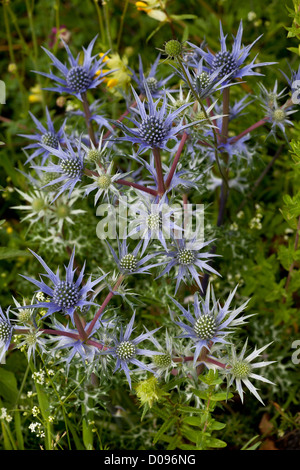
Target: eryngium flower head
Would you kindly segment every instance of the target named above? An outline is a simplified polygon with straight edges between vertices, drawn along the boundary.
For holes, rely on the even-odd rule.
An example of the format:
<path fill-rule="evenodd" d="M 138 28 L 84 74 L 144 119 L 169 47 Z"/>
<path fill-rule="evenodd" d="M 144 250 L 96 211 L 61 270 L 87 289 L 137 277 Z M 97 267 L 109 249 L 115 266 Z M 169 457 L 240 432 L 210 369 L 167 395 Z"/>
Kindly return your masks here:
<path fill-rule="evenodd" d="M 37 128 L 37 133 L 29 135 L 20 134 L 20 136 L 35 142 L 24 147 L 24 150 L 35 149 L 26 162 L 27 163 L 39 156 L 43 157 L 41 163 L 43 165 L 51 153 L 51 151 L 46 149 L 43 144 L 47 146 L 52 149 L 57 149 L 59 145 L 64 143 L 64 130 L 66 119 L 63 123 L 57 132 L 56 132 L 47 107 L 46 108 L 47 123 L 45 127 L 30 111 L 29 113 Z"/>
<path fill-rule="evenodd" d="M 139 194 L 139 199 L 130 206 L 130 210 L 134 215 L 134 219 L 130 222 L 128 238 L 137 235 L 143 240 L 142 252 L 140 253 L 143 254 L 151 241 L 154 240 L 158 240 L 167 252 L 168 249 L 166 240 L 171 239 L 171 232 L 178 229 L 178 233 L 182 231 L 181 227 L 172 220 L 179 208 L 170 206 L 165 195 L 157 202 L 153 202 L 153 199 L 146 197 L 141 197 Z"/>
<path fill-rule="evenodd" d="M 130 336 L 134 330 L 133 326 L 135 317 L 135 312 L 131 318 L 131 319 L 124 332 L 121 324 L 119 339 L 115 335 L 112 339 L 114 344 L 111 348 L 109 345 L 106 350 L 101 352 L 101 354 L 108 354 L 116 358 L 116 367 L 115 365 L 114 373 L 119 369 L 121 369 L 125 372 L 128 382 L 131 388 L 131 382 L 129 364 L 136 365 L 139 369 L 148 371 L 153 373 L 152 368 L 139 360 L 136 356 L 138 355 L 147 356 L 153 356 L 157 354 L 162 354 L 159 352 L 139 348 L 139 343 L 150 338 L 159 328 L 146 333 L 140 334 L 137 338 L 131 339 Z"/>
<path fill-rule="evenodd" d="M 221 50 L 214 54 L 209 51 L 205 52 L 202 48 L 189 43 L 191 46 L 199 56 L 203 57 L 206 63 L 206 70 L 210 73 L 218 72 L 219 78 L 230 76 L 230 80 L 237 78 L 241 78 L 245 76 L 256 75 L 262 75 L 262 74 L 253 70 L 255 68 L 274 64 L 274 62 L 270 62 L 256 63 L 257 54 L 250 64 L 243 64 L 248 57 L 253 46 L 260 39 L 261 35 L 251 44 L 247 46 L 243 46 L 241 42 L 242 40 L 243 29 L 242 20 L 239 25 L 238 31 L 233 43 L 231 51 L 227 50 L 226 42 L 227 34 L 225 37 L 224 35 L 221 22 L 220 23 L 220 38 Z M 198 66 L 194 63 L 191 63 L 192 66 Z"/>
<path fill-rule="evenodd" d="M 134 70 L 128 67 L 132 74 L 132 78 L 135 82 L 140 95 L 146 96 L 146 90 L 145 83 L 146 83 L 153 98 L 159 98 L 163 94 L 163 90 L 165 87 L 166 83 L 170 80 L 173 75 L 171 75 L 164 79 L 159 79 L 156 77 L 157 69 L 161 55 L 159 54 L 156 59 L 154 63 L 151 65 L 149 73 L 145 75 L 141 56 L 139 54 L 139 77 Z"/>
<path fill-rule="evenodd" d="M 264 404 L 256 389 L 250 381 L 250 379 L 254 379 L 274 385 L 274 383 L 267 379 L 255 373 L 255 369 L 262 368 L 277 361 L 263 361 L 255 363 L 251 362 L 255 359 L 272 343 L 266 345 L 259 349 L 254 348 L 254 351 L 245 357 L 248 341 L 247 339 L 239 355 L 237 354 L 234 345 L 231 349 L 231 357 L 225 370 L 228 377 L 228 387 L 230 387 L 235 381 L 236 389 L 243 403 L 243 394 L 244 392 L 242 386 L 244 384 L 264 406 Z"/>
<path fill-rule="evenodd" d="M 133 92 L 137 105 L 137 110 L 135 110 L 139 115 L 140 121 L 130 118 L 130 121 L 137 127 L 131 128 L 116 120 L 115 125 L 121 129 L 124 133 L 126 137 L 119 137 L 117 141 L 128 141 L 130 142 L 140 144 L 139 153 L 148 149 L 159 148 L 169 150 L 167 146 L 169 140 L 177 140 L 176 135 L 193 124 L 182 125 L 181 123 L 173 125 L 176 118 L 186 107 L 191 106 L 191 103 L 187 103 L 167 115 L 166 116 L 167 104 L 166 92 L 164 92 L 163 100 L 159 109 L 158 106 L 161 100 L 154 101 L 147 84 L 145 83 L 146 94 L 147 98 L 147 104 L 141 101 L 134 89 Z"/>
<path fill-rule="evenodd" d="M 57 59 L 54 54 L 44 48 L 43 49 L 52 61 L 52 63 L 59 71 L 63 78 L 57 76 L 51 71 L 47 73 L 35 71 L 37 73 L 53 80 L 58 84 L 54 87 L 49 87 L 45 90 L 56 91 L 60 93 L 65 92 L 69 94 L 75 95 L 78 99 L 82 100 L 81 94 L 86 92 L 89 89 L 96 88 L 111 71 L 103 73 L 102 69 L 105 65 L 105 58 L 107 53 L 99 58 L 99 54 L 92 56 L 92 50 L 97 38 L 97 35 L 90 43 L 87 49 L 83 48 L 83 59 L 81 63 L 80 53 L 75 59 L 73 56 L 67 44 L 63 41 L 62 41 L 68 55 L 69 68 Z"/>
<path fill-rule="evenodd" d="M 206 242 L 197 242 L 195 239 L 188 241 L 184 239 L 175 240 L 174 246 L 170 250 L 163 253 L 166 257 L 171 258 L 167 265 L 158 277 L 160 277 L 170 272 L 173 267 L 177 268 L 177 273 L 175 277 L 177 279 L 175 293 L 176 293 L 181 282 L 195 281 L 200 289 L 202 290 L 202 286 L 199 278 L 201 274 L 197 272 L 197 268 L 201 270 L 201 272 L 206 271 L 219 275 L 217 271 L 208 264 L 209 258 L 219 256 L 208 252 L 201 252 L 202 248 L 213 242 L 213 240 Z"/>
<path fill-rule="evenodd" d="M 9 307 L 4 314 L 1 307 L 0 308 L 0 364 L 10 345 L 12 336 L 13 328 L 11 321 L 9 317 Z"/>
<path fill-rule="evenodd" d="M 65 267 L 66 275 L 65 279 L 61 279 L 58 269 L 56 274 L 50 269 L 42 258 L 32 251 L 31 252 L 38 260 L 47 272 L 47 274 L 43 274 L 43 276 L 49 279 L 52 285 L 48 286 L 41 277 L 39 281 L 24 275 L 20 275 L 37 286 L 39 290 L 47 296 L 47 300 L 32 305 L 28 305 L 20 308 L 34 308 L 32 307 L 44 308 L 48 310 L 44 317 L 51 315 L 56 312 L 61 312 L 66 315 L 70 316 L 72 323 L 74 322 L 73 316 L 76 308 L 81 308 L 87 305 L 96 305 L 95 303 L 87 300 L 87 294 L 92 292 L 94 286 L 100 282 L 106 275 L 106 274 L 96 280 L 92 281 L 90 276 L 85 285 L 81 285 L 84 276 L 85 262 L 80 272 L 76 281 L 75 282 L 74 276 L 77 269 L 73 269 L 75 253 L 75 249 L 74 248 L 67 267 Z"/>
<path fill-rule="evenodd" d="M 59 184 L 60 186 L 53 201 L 57 199 L 62 193 L 68 190 L 70 198 L 75 186 L 82 178 L 84 170 L 84 163 L 85 153 L 81 144 L 81 139 L 78 140 L 76 144 L 76 149 L 71 143 L 65 135 L 65 141 L 66 147 L 64 150 L 59 144 L 58 149 L 52 149 L 43 143 L 43 147 L 51 152 L 51 154 L 59 159 L 58 164 L 51 161 L 49 165 L 39 166 L 33 166 L 34 169 L 39 170 L 55 175 L 53 180 L 42 187 L 42 189 Z"/>
<path fill-rule="evenodd" d="M 127 243 L 127 239 L 124 238 L 121 243 L 118 238 L 118 256 L 112 246 L 107 242 L 109 248 L 120 271 L 124 276 L 128 275 L 140 273 L 149 274 L 148 270 L 154 267 L 159 265 L 160 263 L 153 264 L 149 264 L 143 265 L 146 263 L 152 258 L 157 255 L 155 253 L 146 255 L 140 259 L 139 252 L 142 244 L 142 240 L 138 243 L 132 251 L 129 251 L 129 247 Z"/>
<path fill-rule="evenodd" d="M 230 78 L 230 74 L 220 75 L 221 67 L 213 71 L 208 70 L 208 68 L 203 65 L 203 58 L 201 58 L 199 62 L 191 72 L 189 68 L 186 64 L 182 63 L 182 67 L 184 71 L 180 69 L 175 68 L 177 74 L 188 86 L 193 88 L 194 93 L 202 100 L 227 87 L 233 85 L 232 83 L 228 83 L 228 78 Z"/>
<path fill-rule="evenodd" d="M 203 348 L 207 348 L 208 352 L 215 343 L 229 344 L 225 338 L 228 334 L 232 332 L 232 328 L 244 324 L 246 319 L 253 315 L 249 315 L 237 318 L 240 313 L 245 309 L 249 301 L 248 300 L 238 308 L 230 309 L 230 305 L 236 292 L 237 287 L 231 292 L 223 306 L 215 298 L 213 289 L 209 284 L 206 294 L 205 299 L 201 298 L 195 293 L 193 306 L 194 316 L 190 311 L 186 309 L 174 299 L 171 299 L 174 303 L 181 311 L 184 318 L 189 322 L 190 326 L 181 321 L 175 323 L 185 331 L 178 337 L 191 339 L 194 343 L 194 363 L 195 365 Z"/>

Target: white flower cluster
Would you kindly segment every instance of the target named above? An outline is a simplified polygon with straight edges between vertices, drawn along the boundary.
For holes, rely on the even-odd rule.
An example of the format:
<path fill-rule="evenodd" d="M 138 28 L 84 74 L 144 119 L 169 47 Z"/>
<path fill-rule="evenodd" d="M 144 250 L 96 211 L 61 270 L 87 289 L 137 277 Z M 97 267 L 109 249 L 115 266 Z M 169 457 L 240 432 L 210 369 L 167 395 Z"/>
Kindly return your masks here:
<path fill-rule="evenodd" d="M 6 408 L 2 407 L 0 410 L 1 414 L 0 415 L 0 420 L 6 420 L 4 421 L 8 422 L 12 421 L 12 416 L 9 414 L 8 413 Z"/>

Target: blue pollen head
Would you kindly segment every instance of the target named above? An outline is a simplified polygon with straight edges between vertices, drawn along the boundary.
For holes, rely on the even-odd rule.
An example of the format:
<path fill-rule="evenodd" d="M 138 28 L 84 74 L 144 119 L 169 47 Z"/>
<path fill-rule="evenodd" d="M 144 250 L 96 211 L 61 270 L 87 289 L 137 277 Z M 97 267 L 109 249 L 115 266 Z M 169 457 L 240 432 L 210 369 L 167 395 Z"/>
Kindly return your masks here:
<path fill-rule="evenodd" d="M 78 93 L 82 93 L 88 90 L 89 87 L 92 81 L 92 80 L 88 72 L 81 66 L 75 66 L 70 69 L 70 70 L 67 75 L 66 79 L 68 87 L 74 92 Z"/>
<path fill-rule="evenodd" d="M 66 281 L 62 281 L 56 285 L 53 296 L 53 302 L 63 309 L 67 309 L 76 305 L 79 299 L 79 288 L 74 285 L 76 284 Z"/>
<path fill-rule="evenodd" d="M 210 81 L 210 77 L 209 73 L 205 72 L 200 73 L 199 75 L 195 76 L 194 81 L 195 88 L 202 91 L 203 90 L 209 85 Z"/>
<path fill-rule="evenodd" d="M 59 141 L 56 135 L 50 132 L 44 133 L 41 139 L 41 142 L 46 145 L 52 148 L 57 149 L 59 145 Z"/>
<path fill-rule="evenodd" d="M 0 342 L 6 343 L 10 338 L 12 333 L 13 328 L 12 327 L 9 322 L 1 319 L 0 322 Z"/>
<path fill-rule="evenodd" d="M 137 267 L 137 262 L 136 258 L 132 253 L 131 255 L 130 253 L 123 256 L 120 261 L 120 268 L 122 271 L 129 272 L 133 272 Z"/>
<path fill-rule="evenodd" d="M 153 231 L 155 231 L 159 230 L 162 226 L 162 215 L 158 213 L 151 213 L 147 218 L 146 223 L 149 229 Z"/>
<path fill-rule="evenodd" d="M 72 178 L 81 176 L 83 171 L 82 164 L 79 158 L 74 158 L 68 157 L 70 158 L 66 158 L 61 162 L 60 166 L 63 171 L 63 172 L 67 177 Z"/>
<path fill-rule="evenodd" d="M 146 142 L 146 143 L 152 147 L 155 147 L 160 145 L 166 137 L 170 129 L 170 128 L 166 127 L 163 121 L 158 118 L 154 116 L 150 116 L 143 120 L 139 129 L 140 138 Z"/>
<path fill-rule="evenodd" d="M 146 80 L 146 82 L 151 93 L 155 93 L 158 89 L 158 82 L 156 78 L 154 77 L 148 77 Z"/>
<path fill-rule="evenodd" d="M 116 353 L 120 360 L 129 360 L 134 356 L 136 352 L 136 348 L 134 344 L 132 342 L 128 341 L 122 341 L 118 346 L 116 349 Z"/>
<path fill-rule="evenodd" d="M 196 321 L 194 325 L 194 330 L 197 336 L 201 339 L 208 340 L 212 338 L 213 338 L 217 329 L 217 325 L 215 319 L 210 315 L 201 315 Z"/>
<path fill-rule="evenodd" d="M 177 258 L 179 264 L 183 265 L 187 265 L 193 263 L 194 259 L 195 261 L 195 256 L 192 250 L 188 249 L 182 249 L 178 251 Z"/>
<path fill-rule="evenodd" d="M 220 78 L 221 77 L 225 77 L 223 76 L 234 73 L 237 71 L 238 67 L 237 63 L 233 56 L 231 52 L 227 51 L 221 52 L 220 50 L 215 56 L 212 65 L 212 70 L 215 71 L 221 67 L 223 67 L 222 68 L 219 73 Z"/>

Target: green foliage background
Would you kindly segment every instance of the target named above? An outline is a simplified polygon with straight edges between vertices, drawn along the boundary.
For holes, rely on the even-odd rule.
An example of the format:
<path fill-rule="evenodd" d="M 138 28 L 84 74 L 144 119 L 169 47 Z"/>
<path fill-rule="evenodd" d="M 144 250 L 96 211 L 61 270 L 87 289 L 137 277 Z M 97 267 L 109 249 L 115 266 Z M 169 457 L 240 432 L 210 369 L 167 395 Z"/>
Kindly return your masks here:
<path fill-rule="evenodd" d="M 0 140 L 5 143 L 0 149 L 0 219 L 4 220 L 0 228 L 0 296 L 3 309 L 11 304 L 11 297 L 32 296 L 30 286 L 17 274 L 38 272 L 38 265 L 29 255 L 27 248 L 37 249 L 40 245 L 27 232 L 28 227 L 20 222 L 20 213 L 11 207 L 20 204 L 20 198 L 14 187 L 27 191 L 27 181 L 17 169 L 24 171 L 25 156 L 21 149 L 28 143 L 20 135 L 33 127 L 27 111 L 42 118 L 44 104 L 51 109 L 55 121 L 61 121 L 64 110 L 56 104 L 57 94 L 43 92 L 43 103 L 29 103 L 30 89 L 40 82 L 43 87 L 46 82 L 31 70 L 48 71 L 48 59 L 39 46 L 47 47 L 52 26 L 64 25 L 71 33 L 71 48 L 78 51 L 97 34 L 99 52 L 111 49 L 126 57 L 131 68 L 138 68 L 138 54 L 142 55 L 144 63 L 150 66 L 165 41 L 172 37 L 200 44 L 204 38 L 212 49 L 218 49 L 219 23 L 221 19 L 225 31 L 235 34 L 240 20 L 244 23 L 244 39 L 248 44 L 263 35 L 254 48 L 261 62 L 274 60 L 278 65 L 266 68 L 264 77 L 252 77 L 231 95 L 237 98 L 257 92 L 257 82 L 261 80 L 266 88 L 273 88 L 276 79 L 280 89 L 287 86 L 280 70 L 289 74 L 289 67 L 296 70 L 299 64 L 298 38 L 287 32 L 292 23 L 293 4 L 287 4 L 290 10 L 280 0 L 240 2 L 236 0 L 211 1 L 197 0 L 168 2 L 167 11 L 173 18 L 172 23 L 159 23 L 142 11 L 138 11 L 133 1 L 128 1 L 122 32 L 118 38 L 126 1 L 107 0 L 107 11 L 96 1 L 22 1 L 3 1 L 0 25 L 1 78 L 6 83 L 6 105 L 0 105 Z M 240 298 L 251 297 L 251 311 L 257 314 L 245 334 L 259 347 L 273 340 L 272 359 L 277 361 L 268 378 L 276 382 L 276 388 L 261 387 L 266 407 L 261 406 L 249 395 L 244 406 L 233 400 L 218 408 L 217 415 L 227 426 L 218 435 L 233 450 L 239 449 L 259 433 L 262 443 L 267 437 L 259 427 L 263 414 L 267 413 L 272 425 L 271 437 L 277 441 L 289 431 L 299 430 L 299 367 L 291 364 L 292 342 L 299 338 L 300 275 L 299 270 L 300 249 L 293 250 L 300 208 L 299 193 L 299 150 L 297 144 L 300 129 L 298 112 L 294 117 L 294 127 L 288 130 L 288 140 L 295 143 L 291 146 L 282 138 L 265 140 L 268 130 L 257 129 L 256 137 L 262 151 L 255 153 L 253 166 L 247 169 L 249 187 L 244 196 L 242 220 L 237 218 L 241 202 L 240 193 L 231 192 L 225 229 L 217 233 L 220 258 L 218 268 L 223 277 L 218 286 L 220 295 L 225 294 L 240 281 Z M 111 392 L 88 384 L 82 391 L 81 407 L 92 401 L 91 412 L 101 432 L 101 446 L 112 448 L 151 448 L 153 442 L 152 423 L 164 417 L 149 415 L 141 422 L 141 411 L 135 401 L 117 386 L 117 379 L 113 376 Z M 100 265 L 105 271 L 111 269 L 111 260 L 105 246 L 96 236 L 95 227 L 97 223 L 93 208 L 84 200 L 82 205 L 88 212 L 74 237 L 80 239 L 79 261 L 87 260 L 87 272 L 95 272 Z M 168 315 L 166 286 L 144 278 L 132 281 L 132 286 L 144 304 L 140 311 L 140 317 L 151 325 L 163 315 Z M 16 401 L 26 365 L 22 353 L 14 352 L 0 371 L 0 397 L 4 404 L 12 405 Z M 91 440 L 86 414 L 77 423 L 72 408 L 79 398 L 71 394 L 67 419 L 75 448 L 88 447 Z M 127 108 L 121 98 L 99 88 L 94 98 L 105 98 L 104 112 L 116 119 Z M 249 108 L 241 129 L 238 122 L 232 131 L 238 133 L 263 117 L 259 108 L 254 102 Z M 67 261 L 67 254 L 54 254 L 50 245 L 38 253 L 54 266 Z M 252 194 L 247 195 L 279 148 L 280 156 Z M 214 223 L 217 212 L 216 201 L 204 195 L 192 202 L 202 202 L 209 205 L 209 216 Z M 262 214 L 262 230 L 252 230 L 248 225 L 257 212 L 257 203 Z M 38 448 L 34 438 L 24 431 L 26 448 Z M 130 315 L 118 298 L 115 302 L 126 319 Z M 290 285 L 286 290 L 287 274 L 293 262 L 294 268 Z M 97 8 L 99 7 L 105 26 L 101 32 Z M 54 403 L 55 397 L 49 384 L 46 394 Z M 58 389 L 65 387 L 62 377 L 57 376 Z M 3 430 L 4 447 L 8 445 L 7 431 Z M 249 21 L 248 14 L 253 10 L 257 19 Z M 16 63 L 16 73 L 9 72 L 9 66 Z M 163 64 L 160 71 L 168 73 L 168 64 Z M 238 224 L 238 230 L 232 230 L 232 223 Z M 158 448 L 165 448 L 158 439 Z M 98 408 L 95 403 L 105 403 Z M 19 434 L 18 444 L 23 440 Z"/>

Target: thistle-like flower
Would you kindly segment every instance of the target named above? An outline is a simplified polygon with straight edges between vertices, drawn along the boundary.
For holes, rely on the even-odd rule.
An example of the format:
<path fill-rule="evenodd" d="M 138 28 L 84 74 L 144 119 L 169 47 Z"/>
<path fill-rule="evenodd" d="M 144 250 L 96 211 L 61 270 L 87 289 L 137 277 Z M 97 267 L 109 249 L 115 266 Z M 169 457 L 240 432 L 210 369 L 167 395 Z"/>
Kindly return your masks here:
<path fill-rule="evenodd" d="M 83 48 L 83 61 L 81 62 L 80 53 L 75 59 L 73 56 L 67 44 L 63 41 L 62 41 L 67 53 L 70 66 L 69 68 L 57 59 L 53 53 L 44 48 L 43 49 L 52 61 L 52 65 L 58 69 L 63 78 L 57 76 L 51 71 L 47 73 L 36 71 L 34 72 L 49 78 L 56 82 L 56 86 L 45 88 L 47 90 L 58 92 L 60 93 L 65 92 L 76 96 L 80 100 L 82 100 L 82 94 L 89 90 L 97 87 L 111 71 L 103 72 L 102 70 L 105 65 L 105 58 L 107 54 L 102 55 L 99 59 L 99 55 L 92 56 L 92 52 L 97 36 L 90 42 L 90 43 L 87 49 Z M 102 73 L 96 73 L 100 71 Z"/>
<path fill-rule="evenodd" d="M 203 64 L 203 57 L 191 72 L 189 66 L 183 63 L 182 64 L 183 70 L 175 68 L 177 75 L 186 83 L 189 88 L 192 87 L 194 93 L 198 95 L 199 99 L 202 100 L 211 96 L 215 93 L 222 90 L 227 87 L 233 85 L 232 83 L 228 83 L 228 79 L 230 76 L 230 74 L 220 75 L 221 67 L 213 71 L 208 70 Z"/>
<path fill-rule="evenodd" d="M 119 194 L 119 190 L 116 184 L 117 180 L 129 174 L 131 172 L 123 173 L 113 173 L 113 162 L 111 162 L 106 169 L 96 164 L 96 174 L 92 173 L 89 177 L 93 180 L 93 183 L 89 184 L 84 187 L 85 191 L 85 195 L 89 195 L 92 191 L 96 191 L 94 199 L 94 204 L 96 205 L 100 197 L 104 196 L 109 200 L 110 193 L 117 195 Z"/>
<path fill-rule="evenodd" d="M 265 111 L 266 116 L 266 120 L 272 124 L 270 134 L 275 135 L 277 126 L 285 135 L 285 126 L 293 126 L 293 124 L 288 117 L 298 111 L 290 105 L 280 105 L 279 100 L 285 96 L 283 94 L 285 90 L 284 88 L 281 92 L 277 92 L 278 84 L 276 80 L 272 91 L 268 91 L 262 84 L 260 84 L 261 94 L 259 98 L 262 106 Z"/>
<path fill-rule="evenodd" d="M 236 78 L 241 78 L 245 76 L 262 75 L 262 74 L 253 70 L 255 68 L 260 68 L 260 67 L 274 64 L 274 62 L 268 62 L 256 63 L 257 54 L 249 64 L 243 64 L 248 57 L 253 46 L 262 37 L 260 36 L 251 44 L 247 46 L 243 46 L 242 43 L 243 26 L 241 21 L 239 25 L 238 31 L 233 43 L 231 51 L 227 50 L 226 42 L 227 34 L 225 37 L 224 35 L 221 22 L 220 23 L 220 38 L 221 50 L 215 54 L 210 51 L 205 52 L 202 48 L 190 43 L 189 44 L 195 51 L 199 55 L 204 58 L 206 65 L 205 70 L 210 73 L 217 71 L 219 78 L 228 77 L 232 80 Z M 190 64 L 194 66 L 199 64 Z"/>
<path fill-rule="evenodd" d="M 43 144 L 44 148 L 50 151 L 53 155 L 59 159 L 58 164 L 51 161 L 49 165 L 45 166 L 37 166 L 33 165 L 34 169 L 43 171 L 54 175 L 54 179 L 44 185 L 42 189 L 51 186 L 58 184 L 61 184 L 53 200 L 54 201 L 63 193 L 69 189 L 69 197 L 70 197 L 75 186 L 82 178 L 84 171 L 84 163 L 85 153 L 82 147 L 81 138 L 76 142 L 76 150 L 66 136 L 65 138 L 66 148 L 64 149 L 59 145 L 58 149 L 52 149 Z"/>
<path fill-rule="evenodd" d="M 46 113 L 47 119 L 46 128 L 30 111 L 29 113 L 37 128 L 37 133 L 29 135 L 20 134 L 20 136 L 35 142 L 26 146 L 23 150 L 36 149 L 25 162 L 27 163 L 39 156 L 43 157 L 41 163 L 43 165 L 51 153 L 51 151 L 46 149 L 40 144 L 44 144 L 53 149 L 57 149 L 59 145 L 64 143 L 64 131 L 66 119 L 56 133 L 48 108 L 46 106 Z"/>
<path fill-rule="evenodd" d="M 207 348 L 208 352 L 215 343 L 228 344 L 226 336 L 232 332 L 232 328 L 238 326 L 243 325 L 252 314 L 237 318 L 240 313 L 245 309 L 249 301 L 249 299 L 238 308 L 230 309 L 230 305 L 236 293 L 237 287 L 231 292 L 223 306 L 221 306 L 220 301 L 215 299 L 213 288 L 209 285 L 206 293 L 205 300 L 199 297 L 198 293 L 194 295 L 194 303 L 193 305 L 194 315 L 174 299 L 171 299 L 174 303 L 181 311 L 184 318 L 189 322 L 190 326 L 181 321 L 175 323 L 182 328 L 184 332 L 178 337 L 191 339 L 194 343 L 194 366 L 203 348 Z"/>
<path fill-rule="evenodd" d="M 256 387 L 250 382 L 250 378 L 274 385 L 274 383 L 267 379 L 255 373 L 255 370 L 269 365 L 277 361 L 263 361 L 255 363 L 251 362 L 255 359 L 272 343 L 266 345 L 259 349 L 254 348 L 254 351 L 245 357 L 248 341 L 247 339 L 239 355 L 237 353 L 234 346 L 232 344 L 231 353 L 231 357 L 225 370 L 228 378 L 228 387 L 230 387 L 235 381 L 236 389 L 243 403 L 243 394 L 244 392 L 242 387 L 243 383 L 257 399 L 264 405 L 263 401 L 258 393 Z"/>
<path fill-rule="evenodd" d="M 201 250 L 215 240 L 211 240 L 206 242 L 200 242 L 195 239 L 188 241 L 182 238 L 174 241 L 172 248 L 170 250 L 163 253 L 164 256 L 172 260 L 167 261 L 167 265 L 157 278 L 159 278 L 168 273 L 169 273 L 172 268 L 177 268 L 175 294 L 183 280 L 186 283 L 194 280 L 202 291 L 202 286 L 199 278 L 202 275 L 196 271 L 200 269 L 202 273 L 205 271 L 220 275 L 217 271 L 208 264 L 210 258 L 216 257 L 218 255 L 207 252 L 201 252 Z"/>
<path fill-rule="evenodd" d="M 39 281 L 24 275 L 20 275 L 38 287 L 39 291 L 43 292 L 47 297 L 46 301 L 42 301 L 36 304 L 19 307 L 22 308 L 33 308 L 35 307 L 47 309 L 47 313 L 42 317 L 44 318 L 56 312 L 61 312 L 66 315 L 70 316 L 72 322 L 74 325 L 74 318 L 73 318 L 76 308 L 81 308 L 87 305 L 96 305 L 95 303 L 87 300 L 87 295 L 93 291 L 93 287 L 104 279 L 106 274 L 97 279 L 92 281 L 90 276 L 86 283 L 81 286 L 84 274 L 85 264 L 80 272 L 76 281 L 74 280 L 74 276 L 76 269 L 73 269 L 75 253 L 75 249 L 74 248 L 67 267 L 65 266 L 66 276 L 65 280 L 61 280 L 58 269 L 56 274 L 50 269 L 42 258 L 31 250 L 31 252 L 38 260 L 47 272 L 47 274 L 42 275 L 51 281 L 51 287 L 46 284 L 41 277 Z"/>
<path fill-rule="evenodd" d="M 131 371 L 128 364 L 132 364 L 138 367 L 138 369 L 147 371 L 153 373 L 152 367 L 140 361 L 136 356 L 139 355 L 151 357 L 158 354 L 163 354 L 160 352 L 139 348 L 138 344 L 150 338 L 159 328 L 144 333 L 133 339 L 129 338 L 134 330 L 133 326 L 135 318 L 135 313 L 134 313 L 124 332 L 121 324 L 119 338 L 113 335 L 112 339 L 114 344 L 113 346 L 107 346 L 107 350 L 101 351 L 101 354 L 108 354 L 115 358 L 116 358 L 116 365 L 114 370 L 114 374 L 119 369 L 123 370 L 126 375 L 130 387 L 131 389 L 131 376 L 130 378 Z"/>
<path fill-rule="evenodd" d="M 130 206 L 130 211 L 135 215 L 134 220 L 130 221 L 128 237 L 132 237 L 137 236 L 143 240 L 143 244 L 141 254 L 143 254 L 151 241 L 154 240 L 158 240 L 167 252 L 167 240 L 171 239 L 171 234 L 175 229 L 178 233 L 182 233 L 182 228 L 172 220 L 179 208 L 170 206 L 168 202 L 165 194 L 158 202 L 155 202 L 150 198 L 143 197 Z"/>
<path fill-rule="evenodd" d="M 9 313 L 10 307 L 9 307 L 4 314 L 3 310 L 0 306 L 0 364 L 10 345 L 13 331 L 13 326 L 9 317 Z"/>
<path fill-rule="evenodd" d="M 148 270 L 153 267 L 157 266 L 162 263 L 148 264 L 144 265 L 157 254 L 155 253 L 149 254 L 141 258 L 140 259 L 139 253 L 143 240 L 138 243 L 132 251 L 130 251 L 125 237 L 122 242 L 122 244 L 118 238 L 118 256 L 108 241 L 107 243 L 115 261 L 118 266 L 120 272 L 125 276 L 139 273 L 150 274 Z"/>
<path fill-rule="evenodd" d="M 42 191 L 35 190 L 26 193 L 16 188 L 16 190 L 28 204 L 16 206 L 12 206 L 12 209 L 23 211 L 28 213 L 20 220 L 23 222 L 29 219 L 29 228 L 34 224 L 48 215 L 50 215 L 50 209 L 51 199 L 50 194 Z"/>
<path fill-rule="evenodd" d="M 21 331 L 18 335 L 24 340 L 18 341 L 17 345 L 18 349 L 25 350 L 27 351 L 27 356 L 28 362 L 32 357 L 34 361 L 37 348 L 43 353 L 47 352 L 45 346 L 47 344 L 48 340 L 42 337 L 43 331 L 37 329 L 32 326 L 25 332 Z"/>
<path fill-rule="evenodd" d="M 164 79 L 159 79 L 156 77 L 157 69 L 161 55 L 160 53 L 156 59 L 154 63 L 151 65 L 149 73 L 145 75 L 141 56 L 139 54 L 139 77 L 132 68 L 128 67 L 132 74 L 132 78 L 135 82 L 140 95 L 146 96 L 146 92 L 145 83 L 146 83 L 151 94 L 153 98 L 159 98 L 162 94 L 164 89 L 167 82 L 172 78 L 173 74 Z"/>
<path fill-rule="evenodd" d="M 174 355 L 172 337 L 168 333 L 167 328 L 165 331 L 165 344 L 161 345 L 155 337 L 151 336 L 149 339 L 154 345 L 158 351 L 159 351 L 163 354 L 159 355 L 155 355 L 153 358 L 153 366 L 156 371 L 157 375 L 160 376 L 164 374 L 166 379 L 171 367 L 175 367 L 176 363 L 173 360 L 173 353 Z"/>
<path fill-rule="evenodd" d="M 133 92 L 137 105 L 137 110 L 135 110 L 139 116 L 140 122 L 132 118 L 129 120 L 137 127 L 131 128 L 116 120 L 115 124 L 124 132 L 125 136 L 117 139 L 119 141 L 127 141 L 139 144 L 139 154 L 149 149 L 157 148 L 170 150 L 167 146 L 169 140 L 173 140 L 177 141 L 176 135 L 192 125 L 193 123 L 183 125 L 181 123 L 173 125 L 176 118 L 186 107 L 191 106 L 191 103 L 187 103 L 167 115 L 166 116 L 167 104 L 166 92 L 164 92 L 163 100 L 158 99 L 155 103 L 147 85 L 145 83 L 147 101 L 147 105 L 141 101 L 133 88 Z M 160 108 L 158 110 L 158 104 L 161 102 Z"/>

